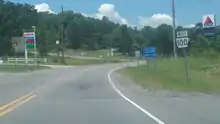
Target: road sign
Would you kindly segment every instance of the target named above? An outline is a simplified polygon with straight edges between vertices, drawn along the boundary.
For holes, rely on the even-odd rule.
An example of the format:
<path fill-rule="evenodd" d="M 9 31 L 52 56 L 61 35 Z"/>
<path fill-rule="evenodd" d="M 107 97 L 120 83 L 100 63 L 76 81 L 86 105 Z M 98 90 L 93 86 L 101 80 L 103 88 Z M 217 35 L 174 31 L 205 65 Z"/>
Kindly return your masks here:
<path fill-rule="evenodd" d="M 186 37 L 188 37 L 188 35 L 187 31 L 178 31 L 177 34 L 177 38 Z"/>
<path fill-rule="evenodd" d="M 26 47 L 28 49 L 34 49 L 34 38 L 30 37 L 26 38 L 25 37 Z"/>
<path fill-rule="evenodd" d="M 187 31 L 179 31 L 178 33 L 177 31 L 177 35 L 178 39 L 177 37 L 176 42 L 178 48 L 182 48 L 184 56 L 185 60 L 184 58 L 185 62 L 185 68 L 186 72 L 185 70 L 186 74 L 186 79 L 188 84 L 189 80 L 188 68 L 187 59 L 187 52 L 185 48 L 189 47 L 188 46 L 189 40 Z"/>
<path fill-rule="evenodd" d="M 150 58 L 154 58 L 158 55 L 154 54 L 146 54 L 146 57 Z"/>
<path fill-rule="evenodd" d="M 212 28 L 216 26 L 215 21 L 215 14 L 211 14 L 207 15 L 204 15 L 203 18 L 203 28 Z"/>
<path fill-rule="evenodd" d="M 184 48 L 188 47 L 189 39 L 190 38 L 186 37 L 184 38 L 178 38 L 176 39 L 176 43 L 178 48 Z"/>
<path fill-rule="evenodd" d="M 146 47 L 144 48 L 143 48 L 142 52 L 142 56 L 149 58 L 155 58 L 157 56 L 156 51 L 156 47 Z"/>
<path fill-rule="evenodd" d="M 24 32 L 23 35 L 25 38 L 30 37 L 35 37 L 35 32 Z"/>
<path fill-rule="evenodd" d="M 203 18 L 203 31 L 206 36 L 211 36 L 215 35 L 216 25 L 215 14 L 210 14 L 208 15 L 204 15 Z"/>
<path fill-rule="evenodd" d="M 26 45 L 26 49 L 35 49 L 35 32 L 24 32 L 23 35 L 25 42 Z"/>

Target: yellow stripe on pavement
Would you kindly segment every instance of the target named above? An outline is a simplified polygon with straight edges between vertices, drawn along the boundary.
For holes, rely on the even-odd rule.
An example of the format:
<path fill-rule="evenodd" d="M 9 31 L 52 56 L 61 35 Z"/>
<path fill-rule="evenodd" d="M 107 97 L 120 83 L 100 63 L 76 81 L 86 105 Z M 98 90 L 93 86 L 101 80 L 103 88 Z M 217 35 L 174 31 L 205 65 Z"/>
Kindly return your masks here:
<path fill-rule="evenodd" d="M 0 106 L 0 111 L 1 111 L 10 106 L 11 106 L 16 103 L 22 100 L 23 99 L 24 99 L 29 96 L 34 94 L 32 93 L 28 93 L 30 94 L 27 94 L 17 99 L 2 106 Z"/>
<path fill-rule="evenodd" d="M 19 102 L 16 104 L 1 112 L 0 113 L 0 117 L 1 117 L 9 113 L 14 110 L 14 109 L 27 102 L 37 96 L 34 94 L 28 97 L 26 96 L 28 98 L 26 98 L 20 102 Z M 27 93 L 27 95 L 28 95 L 28 94 Z M 30 94 L 29 93 L 29 95 L 30 95 Z M 22 97 L 21 96 L 21 98 L 22 98 Z M 20 98 L 19 97 L 19 99 L 20 99 Z M 17 100 L 18 100 L 18 99 L 17 98 Z M 16 101 L 16 100 L 15 99 L 15 101 Z"/>

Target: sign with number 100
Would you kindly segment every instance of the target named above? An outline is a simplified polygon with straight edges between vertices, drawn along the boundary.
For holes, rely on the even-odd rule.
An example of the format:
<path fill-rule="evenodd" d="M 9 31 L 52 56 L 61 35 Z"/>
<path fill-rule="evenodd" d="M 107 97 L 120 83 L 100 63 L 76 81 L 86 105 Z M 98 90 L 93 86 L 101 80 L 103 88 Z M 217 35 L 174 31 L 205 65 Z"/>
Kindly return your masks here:
<path fill-rule="evenodd" d="M 178 48 L 184 48 L 188 47 L 189 39 L 190 38 L 178 38 L 177 40 L 176 38 L 176 43 Z"/>

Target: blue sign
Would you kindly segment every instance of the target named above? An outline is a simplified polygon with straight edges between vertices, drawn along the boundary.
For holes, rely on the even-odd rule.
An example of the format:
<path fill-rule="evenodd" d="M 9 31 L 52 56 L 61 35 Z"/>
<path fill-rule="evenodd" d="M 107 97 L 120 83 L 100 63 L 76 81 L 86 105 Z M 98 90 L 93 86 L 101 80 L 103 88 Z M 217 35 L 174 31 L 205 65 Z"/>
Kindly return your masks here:
<path fill-rule="evenodd" d="M 156 51 L 156 47 L 144 47 L 142 50 L 142 56 L 148 58 L 155 58 L 157 56 Z"/>

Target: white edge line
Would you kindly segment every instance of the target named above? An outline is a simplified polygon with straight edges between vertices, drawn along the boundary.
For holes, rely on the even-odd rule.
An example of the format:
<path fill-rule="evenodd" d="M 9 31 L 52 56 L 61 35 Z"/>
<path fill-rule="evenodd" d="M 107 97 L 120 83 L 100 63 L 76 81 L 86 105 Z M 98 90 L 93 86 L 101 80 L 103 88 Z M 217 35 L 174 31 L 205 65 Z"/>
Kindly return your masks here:
<path fill-rule="evenodd" d="M 122 93 L 115 85 L 111 78 L 111 74 L 116 71 L 124 67 L 119 67 L 121 68 L 116 68 L 109 71 L 108 74 L 108 79 L 111 85 L 116 92 L 124 99 L 130 103 L 144 113 L 159 124 L 164 124 L 166 123 L 162 121 L 153 115 L 145 109 L 143 108 L 139 105 L 133 101 L 131 100 Z"/>

